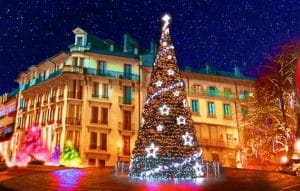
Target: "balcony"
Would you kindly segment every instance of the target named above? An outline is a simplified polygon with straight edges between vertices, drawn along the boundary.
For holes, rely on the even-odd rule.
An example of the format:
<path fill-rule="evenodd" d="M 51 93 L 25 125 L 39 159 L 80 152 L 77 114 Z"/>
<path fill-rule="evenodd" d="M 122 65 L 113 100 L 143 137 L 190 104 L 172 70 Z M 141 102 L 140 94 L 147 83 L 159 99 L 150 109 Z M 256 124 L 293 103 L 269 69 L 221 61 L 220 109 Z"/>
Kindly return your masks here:
<path fill-rule="evenodd" d="M 119 96 L 119 104 L 132 105 L 133 105 L 134 99 L 130 97 L 123 97 Z"/>
<path fill-rule="evenodd" d="M 73 117 L 67 117 L 66 120 L 66 124 L 69 125 L 81 125 L 81 119 Z"/>
<path fill-rule="evenodd" d="M 205 138 L 201 138 L 199 139 L 198 139 L 201 146 L 210 146 L 214 147 L 229 148 L 235 148 L 238 144 L 239 143 L 235 140 L 229 140 L 225 141 L 221 139 L 213 139 Z"/>
<path fill-rule="evenodd" d="M 95 144 L 91 144 L 90 146 L 89 144 L 89 149 L 97 149 L 97 145 Z"/>
<path fill-rule="evenodd" d="M 99 76 L 113 78 L 120 79 L 131 80 L 138 81 L 139 79 L 139 75 L 137 74 L 128 73 L 116 71 L 104 70 L 98 70 L 94 68 L 85 68 L 88 75 Z"/>
<path fill-rule="evenodd" d="M 216 89 L 214 90 L 208 89 L 208 88 L 204 91 L 205 90 L 200 90 L 193 88 L 187 88 L 186 91 L 188 96 L 195 97 L 201 97 L 205 96 L 214 97 L 219 97 L 227 99 L 234 99 L 235 97 L 234 93 L 233 93 L 229 91 L 220 91 Z"/>
<path fill-rule="evenodd" d="M 69 48 L 71 52 L 76 51 L 84 51 L 92 49 L 91 48 L 91 46 L 90 45 L 84 46 L 80 44 L 75 44 L 77 45 L 74 44 L 72 44 L 67 47 Z"/>
<path fill-rule="evenodd" d="M 134 131 L 134 125 L 133 123 L 129 124 L 127 123 L 119 122 L 118 124 L 119 132 L 121 135 L 128 136 L 133 136 L 135 132 Z"/>

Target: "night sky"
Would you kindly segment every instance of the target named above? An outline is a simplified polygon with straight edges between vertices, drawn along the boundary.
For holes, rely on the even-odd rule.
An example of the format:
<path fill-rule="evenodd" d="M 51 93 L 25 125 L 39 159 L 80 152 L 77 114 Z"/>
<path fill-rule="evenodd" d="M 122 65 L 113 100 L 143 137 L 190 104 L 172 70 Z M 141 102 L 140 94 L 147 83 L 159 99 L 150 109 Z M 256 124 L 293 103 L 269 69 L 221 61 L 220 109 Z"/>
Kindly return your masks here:
<path fill-rule="evenodd" d="M 103 39 L 111 39 L 118 43 L 122 43 L 124 33 L 129 33 L 144 47 L 149 48 L 150 39 L 159 40 L 161 29 L 161 16 L 166 12 L 170 13 L 172 17 L 171 34 L 179 63 L 181 67 L 189 66 L 194 69 L 203 68 L 205 63 L 209 63 L 219 70 L 232 71 L 234 65 L 240 66 L 241 72 L 249 76 L 255 77 L 259 67 L 264 64 L 266 57 L 275 53 L 281 45 L 295 39 L 300 38 L 300 1 L 264 1 L 260 0 L 238 1 L 221 0 L 191 1 L 176 0 L 162 1 L 118 1 L 112 0 L 108 1 L 102 0 L 80 1 L 60 0 L 38 0 L 34 1 L 0 0 L 0 94 L 10 91 L 18 85 L 14 81 L 21 71 L 26 71 L 30 65 L 35 65 L 62 50 L 66 50 L 67 46 L 75 41 L 72 30 L 78 26 Z"/>

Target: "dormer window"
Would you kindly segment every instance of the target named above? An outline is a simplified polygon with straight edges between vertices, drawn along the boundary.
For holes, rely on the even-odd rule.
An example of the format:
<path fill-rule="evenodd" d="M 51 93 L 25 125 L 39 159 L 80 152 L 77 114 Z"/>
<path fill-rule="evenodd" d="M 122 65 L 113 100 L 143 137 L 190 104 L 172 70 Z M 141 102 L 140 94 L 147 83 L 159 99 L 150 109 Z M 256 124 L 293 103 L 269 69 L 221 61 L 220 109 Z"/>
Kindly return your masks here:
<path fill-rule="evenodd" d="M 114 45 L 112 44 L 109 45 L 109 49 L 112 53 L 114 50 Z"/>
<path fill-rule="evenodd" d="M 77 44 L 78 46 L 82 46 L 83 44 L 83 38 L 80 36 L 78 36 L 77 39 Z"/>
<path fill-rule="evenodd" d="M 138 48 L 134 48 L 134 54 L 137 55 L 138 55 Z"/>

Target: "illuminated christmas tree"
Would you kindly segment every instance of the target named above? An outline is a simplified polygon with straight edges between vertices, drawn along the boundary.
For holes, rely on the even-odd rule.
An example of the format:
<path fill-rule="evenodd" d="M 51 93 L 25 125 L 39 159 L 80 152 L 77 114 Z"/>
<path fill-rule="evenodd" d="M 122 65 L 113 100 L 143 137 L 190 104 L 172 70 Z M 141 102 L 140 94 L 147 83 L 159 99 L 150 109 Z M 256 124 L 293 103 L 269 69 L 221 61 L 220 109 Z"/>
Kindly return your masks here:
<path fill-rule="evenodd" d="M 58 146 L 56 146 L 54 151 L 51 156 L 50 163 L 53 165 L 58 165 L 60 161 L 60 154 L 61 156 L 60 147 Z"/>
<path fill-rule="evenodd" d="M 35 126 L 31 126 L 26 133 L 24 140 L 24 141 L 20 150 L 17 154 L 16 159 L 16 165 L 21 166 L 26 166 L 30 161 L 34 161 L 37 160 L 47 162 L 49 159 L 49 151 L 45 145 L 43 145 L 41 138 L 41 129 Z"/>
<path fill-rule="evenodd" d="M 203 176 L 203 167 L 201 162 L 202 158 L 202 151 L 198 146 L 196 135 L 184 88 L 184 82 L 181 77 L 177 63 L 174 49 L 169 32 L 169 23 L 170 17 L 166 15 L 162 18 L 164 22 L 158 53 L 155 60 L 153 66 L 150 83 L 147 92 L 147 97 L 143 108 L 141 122 L 136 143 L 133 152 L 129 174 L 131 177 L 146 178 L 169 179 L 175 178 L 186 179 Z"/>
<path fill-rule="evenodd" d="M 62 165 L 70 167 L 80 167 L 82 166 L 82 162 L 79 154 L 73 146 L 71 141 L 68 141 L 63 149 L 63 150 L 60 156 L 60 165 Z"/>

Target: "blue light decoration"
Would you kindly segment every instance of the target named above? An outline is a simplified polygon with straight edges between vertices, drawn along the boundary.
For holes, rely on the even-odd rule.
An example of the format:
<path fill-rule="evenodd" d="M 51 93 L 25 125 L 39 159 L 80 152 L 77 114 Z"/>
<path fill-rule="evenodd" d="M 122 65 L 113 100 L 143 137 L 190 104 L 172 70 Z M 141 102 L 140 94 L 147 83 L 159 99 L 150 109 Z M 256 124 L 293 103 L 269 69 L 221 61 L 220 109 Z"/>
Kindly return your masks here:
<path fill-rule="evenodd" d="M 193 123 L 191 113 L 189 109 L 183 80 L 180 74 L 174 49 L 169 32 L 169 24 L 170 16 L 166 15 L 162 18 L 164 22 L 159 49 L 155 60 L 153 64 L 153 68 L 150 82 L 147 93 L 147 97 L 142 112 L 141 124 L 139 129 L 138 136 L 132 156 L 129 172 L 129 176 L 133 178 L 146 179 L 155 179 L 159 180 L 172 179 L 176 180 L 185 179 L 192 179 L 204 176 L 204 168 L 202 160 L 202 149 L 198 147 L 196 132 Z"/>
<path fill-rule="evenodd" d="M 64 170 L 60 170 L 51 172 L 50 175 L 50 176 L 55 178 L 56 182 L 57 180 L 56 190 L 67 190 L 69 191 L 78 189 L 78 186 L 83 177 L 87 174 L 80 169 L 66 169 Z"/>

